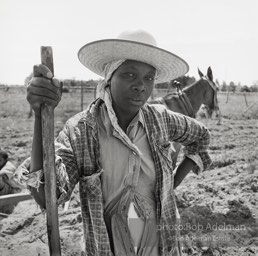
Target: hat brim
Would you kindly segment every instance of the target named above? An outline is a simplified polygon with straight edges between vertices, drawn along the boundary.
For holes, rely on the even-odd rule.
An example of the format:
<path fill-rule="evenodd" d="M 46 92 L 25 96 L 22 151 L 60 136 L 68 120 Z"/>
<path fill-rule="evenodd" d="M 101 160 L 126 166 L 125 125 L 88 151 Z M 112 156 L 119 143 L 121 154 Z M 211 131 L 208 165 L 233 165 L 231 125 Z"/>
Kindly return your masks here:
<path fill-rule="evenodd" d="M 176 55 L 172 53 L 157 47 L 142 43 L 127 40 L 115 39 L 107 39 L 92 42 L 87 44 L 80 48 L 78 53 L 78 57 L 81 63 L 87 68 L 93 72 L 103 77 L 104 77 L 104 68 L 106 64 L 112 61 L 123 59 L 128 59 L 140 61 L 149 64 L 156 68 L 158 76 L 157 83 L 166 82 L 177 78 L 184 75 L 188 72 L 189 68 L 188 64 L 181 58 Z"/>

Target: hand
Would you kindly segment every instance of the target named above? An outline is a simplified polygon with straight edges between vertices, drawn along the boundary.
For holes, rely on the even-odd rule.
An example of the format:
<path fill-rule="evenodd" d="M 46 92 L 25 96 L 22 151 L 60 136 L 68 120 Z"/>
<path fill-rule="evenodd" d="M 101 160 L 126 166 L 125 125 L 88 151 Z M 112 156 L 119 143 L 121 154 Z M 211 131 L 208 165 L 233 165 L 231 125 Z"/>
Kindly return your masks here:
<path fill-rule="evenodd" d="M 47 66 L 46 66 L 42 64 L 38 65 L 35 65 L 33 69 L 33 76 L 29 83 L 27 90 L 27 100 L 30 104 L 35 113 L 36 117 L 38 114 L 40 117 L 40 110 L 41 104 L 45 104 L 53 106 L 54 108 L 57 106 L 61 99 L 61 90 L 62 90 L 60 81 L 57 78 L 53 77 L 52 73 Z"/>

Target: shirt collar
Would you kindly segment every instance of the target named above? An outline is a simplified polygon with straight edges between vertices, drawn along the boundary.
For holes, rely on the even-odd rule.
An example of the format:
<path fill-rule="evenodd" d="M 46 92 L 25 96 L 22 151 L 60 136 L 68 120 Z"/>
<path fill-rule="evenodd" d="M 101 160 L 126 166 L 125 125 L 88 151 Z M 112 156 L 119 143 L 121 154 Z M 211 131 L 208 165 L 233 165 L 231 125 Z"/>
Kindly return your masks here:
<path fill-rule="evenodd" d="M 133 126 L 138 124 L 139 122 L 144 128 L 143 112 L 142 114 L 141 108 L 139 111 L 130 123 L 129 126 Z"/>
<path fill-rule="evenodd" d="M 103 124 L 108 136 L 111 136 L 113 133 L 114 128 L 109 117 L 106 105 L 104 104 L 103 103 L 100 107 L 100 116 L 103 123 Z M 144 127 L 144 119 L 143 114 L 141 108 L 140 110 L 133 119 L 130 123 L 128 127 L 130 126 L 134 126 L 139 124 L 143 126 L 141 127 Z"/>

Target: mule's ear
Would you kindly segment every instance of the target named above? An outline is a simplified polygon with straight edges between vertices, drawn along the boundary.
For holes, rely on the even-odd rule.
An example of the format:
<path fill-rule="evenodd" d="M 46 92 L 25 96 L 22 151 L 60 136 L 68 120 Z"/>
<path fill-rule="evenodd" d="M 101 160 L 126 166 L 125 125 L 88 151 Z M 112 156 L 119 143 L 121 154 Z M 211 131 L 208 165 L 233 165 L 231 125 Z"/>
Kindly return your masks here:
<path fill-rule="evenodd" d="M 203 77 L 204 75 L 199 69 L 198 67 L 198 73 L 200 77 Z"/>
<path fill-rule="evenodd" d="M 213 81 L 213 76 L 211 67 L 208 67 L 207 73 L 207 77 L 212 81 Z"/>

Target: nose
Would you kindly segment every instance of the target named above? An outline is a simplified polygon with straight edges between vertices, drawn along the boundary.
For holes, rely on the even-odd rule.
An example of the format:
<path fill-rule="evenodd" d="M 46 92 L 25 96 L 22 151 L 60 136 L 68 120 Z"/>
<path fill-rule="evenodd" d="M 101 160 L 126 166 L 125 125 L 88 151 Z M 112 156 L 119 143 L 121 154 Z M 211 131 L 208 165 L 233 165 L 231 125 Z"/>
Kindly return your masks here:
<path fill-rule="evenodd" d="M 146 87 L 142 79 L 140 77 L 133 85 L 133 87 L 132 87 L 134 91 L 138 93 L 138 92 L 142 92 L 146 90 Z"/>

